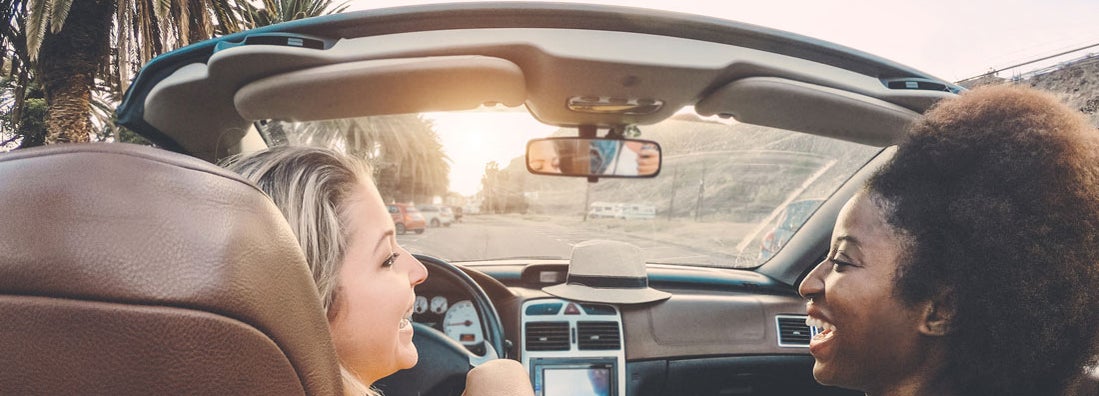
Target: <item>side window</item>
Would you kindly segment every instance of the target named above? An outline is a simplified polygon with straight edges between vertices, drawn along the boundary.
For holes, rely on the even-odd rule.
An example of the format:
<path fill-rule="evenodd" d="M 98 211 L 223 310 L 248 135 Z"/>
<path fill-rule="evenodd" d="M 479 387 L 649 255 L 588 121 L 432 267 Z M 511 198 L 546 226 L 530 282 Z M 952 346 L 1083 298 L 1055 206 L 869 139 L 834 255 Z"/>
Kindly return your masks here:
<path fill-rule="evenodd" d="M 398 212 L 398 211 L 397 207 L 393 206 L 387 206 L 388 212 L 391 214 L 397 214 Z"/>

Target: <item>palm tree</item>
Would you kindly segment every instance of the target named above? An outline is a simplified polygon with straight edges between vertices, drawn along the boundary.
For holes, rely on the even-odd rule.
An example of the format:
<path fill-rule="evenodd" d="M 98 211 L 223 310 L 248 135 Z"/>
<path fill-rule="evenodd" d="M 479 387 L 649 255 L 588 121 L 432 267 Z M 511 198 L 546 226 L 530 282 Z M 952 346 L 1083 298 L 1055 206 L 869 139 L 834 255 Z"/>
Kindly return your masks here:
<path fill-rule="evenodd" d="M 30 72 L 26 66 L 29 62 L 25 50 L 25 41 L 22 28 L 25 5 L 22 0 L 0 0 L 0 50 L 0 70 L 3 74 L 0 78 L 0 150 L 7 150 L 17 143 L 22 146 L 28 143 L 26 136 L 30 131 L 21 127 L 27 95 L 31 88 Z"/>
<path fill-rule="evenodd" d="M 283 22 L 322 15 L 343 12 L 349 6 L 347 1 L 333 4 L 332 0 L 263 0 L 263 8 L 257 7 L 248 2 L 242 2 L 242 16 L 246 23 L 252 28 Z"/>
<path fill-rule="evenodd" d="M 42 84 L 49 107 L 47 142 L 88 142 L 91 129 L 92 94 L 97 76 L 101 76 L 120 93 L 133 70 L 162 52 L 217 34 L 237 31 L 244 26 L 237 14 L 235 0 L 2 0 L 11 4 L 16 12 L 12 25 L 25 27 L 22 31 L 28 63 L 33 64 L 34 77 Z"/>
<path fill-rule="evenodd" d="M 161 53 L 218 35 L 222 35 L 262 25 L 341 11 L 347 7 L 345 2 L 334 6 L 331 0 L 264 0 L 265 8 L 258 8 L 245 0 L 0 0 L 0 9 L 11 11 L 9 26 L 25 27 L 15 32 L 22 36 L 14 52 L 25 54 L 24 64 L 33 64 L 34 78 L 41 82 L 50 106 L 47 143 L 88 141 L 93 125 L 91 117 L 94 101 L 93 94 L 98 76 L 109 89 L 108 101 L 116 102 L 125 91 L 134 71 Z M 106 119 L 94 124 L 103 125 Z"/>
<path fill-rule="evenodd" d="M 445 195 L 448 189 L 450 165 L 439 139 L 430 122 L 415 114 L 405 115 L 379 116 L 292 124 L 278 122 L 267 124 L 268 132 L 277 131 L 279 135 L 284 134 L 287 144 L 327 147 L 367 159 L 373 168 L 375 181 L 385 201 L 409 202 L 428 202 L 431 197 Z"/>

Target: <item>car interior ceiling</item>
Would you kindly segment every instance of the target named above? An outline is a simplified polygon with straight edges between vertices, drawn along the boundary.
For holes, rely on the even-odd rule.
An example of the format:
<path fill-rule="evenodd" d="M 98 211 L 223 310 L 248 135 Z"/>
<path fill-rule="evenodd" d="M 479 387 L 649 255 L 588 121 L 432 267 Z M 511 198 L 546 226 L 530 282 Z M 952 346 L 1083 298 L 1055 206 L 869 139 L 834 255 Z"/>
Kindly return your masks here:
<path fill-rule="evenodd" d="M 724 59 L 680 59 L 676 64 L 659 66 L 636 61 L 642 54 L 626 52 L 613 59 L 616 70 L 653 83 L 642 92 L 603 80 L 596 69 L 612 65 L 599 59 L 583 59 L 584 54 L 568 52 L 567 43 L 559 43 L 561 55 L 534 32 L 506 35 L 507 39 L 489 40 L 497 32 L 474 31 L 440 37 L 440 32 L 402 33 L 424 48 L 387 52 L 372 46 L 374 37 L 344 40 L 328 51 L 276 46 L 238 46 L 215 52 L 206 64 L 196 63 L 181 67 L 150 91 L 144 103 L 144 119 L 186 152 L 212 161 L 235 152 L 251 121 L 276 115 L 289 120 L 312 120 L 414 112 L 470 109 L 487 102 L 514 106 L 523 103 L 540 121 L 558 126 L 637 124 L 649 124 L 671 116 L 675 111 L 697 97 L 698 114 L 730 116 L 742 121 L 880 146 L 889 145 L 909 121 L 939 99 L 952 94 L 940 91 L 887 89 L 877 79 L 825 65 L 791 59 L 773 59 L 783 56 L 756 50 L 724 51 Z M 566 112 L 558 104 L 574 87 L 580 87 L 612 97 L 626 92 L 635 96 L 660 97 L 666 104 L 662 110 L 648 115 L 624 116 Z M 754 77 L 756 64 L 768 64 L 768 77 Z M 618 32 L 585 31 L 582 35 L 623 34 Z M 468 79 L 446 79 L 455 69 Z M 691 46 L 714 45 L 678 39 Z M 452 48 L 456 41 L 464 44 L 457 55 Z M 364 99 L 361 94 L 367 86 L 373 94 Z M 650 36 L 638 36 L 635 40 L 651 40 Z M 791 117 L 790 109 L 797 109 L 797 117 Z M 301 101 L 302 96 L 319 100 Z"/>

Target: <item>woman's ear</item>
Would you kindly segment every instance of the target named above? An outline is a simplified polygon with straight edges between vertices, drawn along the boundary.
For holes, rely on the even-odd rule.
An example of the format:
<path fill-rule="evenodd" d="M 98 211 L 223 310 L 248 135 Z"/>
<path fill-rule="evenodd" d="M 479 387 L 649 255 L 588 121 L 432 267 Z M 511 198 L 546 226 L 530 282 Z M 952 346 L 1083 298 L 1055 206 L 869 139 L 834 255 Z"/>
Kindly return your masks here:
<path fill-rule="evenodd" d="M 953 301 L 953 293 L 947 292 L 942 292 L 933 298 L 923 303 L 923 308 L 918 329 L 922 334 L 932 336 L 943 336 L 949 333 L 955 312 L 955 307 Z"/>

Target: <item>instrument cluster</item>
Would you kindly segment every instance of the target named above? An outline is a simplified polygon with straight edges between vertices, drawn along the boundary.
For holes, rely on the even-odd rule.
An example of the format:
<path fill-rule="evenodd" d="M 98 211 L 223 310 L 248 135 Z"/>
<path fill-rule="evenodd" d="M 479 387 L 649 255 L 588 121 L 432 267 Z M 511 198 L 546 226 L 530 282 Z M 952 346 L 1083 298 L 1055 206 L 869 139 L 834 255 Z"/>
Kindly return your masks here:
<path fill-rule="evenodd" d="M 429 291 L 425 291 L 417 294 L 414 306 L 412 320 L 418 323 L 425 324 L 443 332 L 452 339 L 460 343 L 475 354 L 483 354 L 484 350 L 483 342 L 484 338 L 483 328 L 478 310 L 467 296 Z"/>

